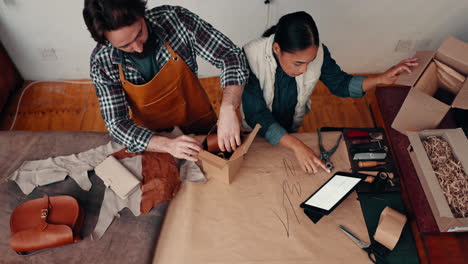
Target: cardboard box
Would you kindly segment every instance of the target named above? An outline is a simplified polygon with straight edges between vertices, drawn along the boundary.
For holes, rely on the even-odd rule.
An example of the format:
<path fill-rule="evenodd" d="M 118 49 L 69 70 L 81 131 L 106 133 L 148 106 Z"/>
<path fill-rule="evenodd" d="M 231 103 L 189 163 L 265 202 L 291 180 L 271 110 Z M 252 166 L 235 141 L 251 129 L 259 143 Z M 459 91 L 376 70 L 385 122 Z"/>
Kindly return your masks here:
<path fill-rule="evenodd" d="M 414 68 L 411 74 L 402 73 L 396 83 L 399 85 L 411 86 L 409 93 L 395 119 L 392 125 L 393 128 L 404 134 L 408 131 L 420 131 L 426 129 L 436 128 L 447 113 L 452 107 L 466 109 L 468 109 L 468 81 L 465 79 L 468 74 L 468 44 L 462 41 L 452 37 L 447 37 L 437 51 L 418 51 L 415 56 L 418 60 L 419 66 Z M 448 103 L 441 101 L 434 96 L 441 88 L 453 95 L 453 101 Z"/>
<path fill-rule="evenodd" d="M 441 232 L 468 231 L 468 218 L 455 218 L 452 213 L 438 180 L 435 174 L 426 152 L 421 141 L 430 136 L 436 136 L 440 137 L 449 143 L 452 148 L 455 158 L 461 162 L 466 174 L 468 173 L 468 140 L 461 128 L 455 129 L 427 130 L 419 132 L 408 132 L 408 137 L 411 145 L 407 148 L 426 196 L 437 224 Z"/>
<path fill-rule="evenodd" d="M 245 139 L 243 143 L 237 148 L 229 159 L 224 159 L 205 150 L 202 150 L 199 154 L 199 158 L 201 162 L 202 167 L 205 174 L 208 178 L 215 178 L 219 179 L 228 184 L 232 182 L 236 174 L 240 168 L 245 155 L 248 151 L 258 131 L 261 127 L 258 123 L 255 127 Z"/>

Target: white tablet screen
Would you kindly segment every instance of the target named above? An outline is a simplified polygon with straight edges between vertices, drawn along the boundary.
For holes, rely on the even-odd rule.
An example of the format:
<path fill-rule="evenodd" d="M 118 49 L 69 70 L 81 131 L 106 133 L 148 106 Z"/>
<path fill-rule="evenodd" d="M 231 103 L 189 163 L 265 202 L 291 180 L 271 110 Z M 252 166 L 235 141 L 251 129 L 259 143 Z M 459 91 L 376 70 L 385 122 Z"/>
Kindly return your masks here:
<path fill-rule="evenodd" d="M 362 180 L 359 178 L 336 175 L 321 188 L 321 189 L 305 202 L 305 204 L 316 207 L 326 210 L 329 210 L 338 202 L 355 186 Z"/>

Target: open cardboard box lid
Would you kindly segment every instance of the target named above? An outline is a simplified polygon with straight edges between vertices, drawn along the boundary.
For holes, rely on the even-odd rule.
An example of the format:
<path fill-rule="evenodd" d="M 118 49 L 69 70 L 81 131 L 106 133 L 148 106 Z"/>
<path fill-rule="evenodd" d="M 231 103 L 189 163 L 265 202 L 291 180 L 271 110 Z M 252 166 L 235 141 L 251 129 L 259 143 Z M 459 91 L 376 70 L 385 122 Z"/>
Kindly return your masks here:
<path fill-rule="evenodd" d="M 463 109 L 468 110 L 468 81 L 465 81 L 464 85 L 463 86 L 460 90 L 452 103 L 452 107 L 459 108 Z"/>
<path fill-rule="evenodd" d="M 418 66 L 417 66 L 412 69 L 412 73 L 404 72 L 399 76 L 395 83 L 396 85 L 409 86 L 414 86 L 419 79 L 419 78 L 424 72 L 436 53 L 436 51 L 417 51 L 414 57 L 418 58 Z"/>
<path fill-rule="evenodd" d="M 434 58 L 448 65 L 456 71 L 468 77 L 468 44 L 456 38 L 449 36 L 443 42 L 437 51 L 417 51 L 415 55 L 418 60 L 419 65 L 413 69 L 412 73 L 403 72 L 394 84 L 413 87 L 418 81 L 429 65 Z M 466 81 L 456 96 L 451 106 L 457 108 L 468 109 L 468 81 Z"/>
<path fill-rule="evenodd" d="M 227 160 L 217 156 L 205 150 L 202 150 L 199 154 L 199 158 L 205 162 L 209 162 L 217 167 L 221 168 L 227 165 L 228 164 L 233 162 L 238 159 L 243 157 L 248 151 L 256 135 L 261 127 L 258 123 L 244 141 L 234 152 L 232 156 Z"/>

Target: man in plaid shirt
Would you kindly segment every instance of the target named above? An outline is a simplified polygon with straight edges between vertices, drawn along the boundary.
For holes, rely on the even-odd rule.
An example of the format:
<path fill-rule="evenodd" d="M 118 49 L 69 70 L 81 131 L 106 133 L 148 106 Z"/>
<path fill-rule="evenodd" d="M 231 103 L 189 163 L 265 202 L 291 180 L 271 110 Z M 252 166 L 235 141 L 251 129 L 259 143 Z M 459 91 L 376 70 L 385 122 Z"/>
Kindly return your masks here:
<path fill-rule="evenodd" d="M 191 137 L 183 136 L 172 139 L 158 135 L 157 130 L 145 125 L 147 122 L 136 124 L 135 120 L 130 119 L 129 108 L 136 117 L 140 110 L 148 112 L 144 104 L 138 106 L 138 102 L 144 94 L 153 93 L 160 79 L 166 81 L 172 78 L 173 66 L 177 67 L 178 71 L 187 66 L 192 73 L 197 74 L 196 54 L 222 70 L 221 77 L 223 96 L 218 123 L 218 143 L 222 151 L 232 151 L 240 144 L 239 127 L 236 111 L 240 104 L 243 88 L 248 78 L 248 71 L 245 58 L 241 50 L 232 43 L 228 38 L 190 11 L 181 7 L 161 6 L 146 11 L 146 0 L 85 0 L 83 15 L 87 26 L 92 36 L 98 43 L 91 55 L 91 77 L 95 85 L 103 118 L 110 133 L 114 140 L 126 146 L 132 152 L 152 151 L 169 153 L 175 157 L 194 160 L 201 149 L 200 144 Z M 178 105 L 155 110 L 150 113 L 161 114 L 167 110 L 169 117 L 173 116 L 172 111 L 177 111 Z M 175 66 L 179 56 L 186 66 Z M 194 81 L 189 80 L 189 84 L 201 87 Z M 194 99 L 192 95 L 184 104 Z M 187 108 L 187 112 L 194 112 Z"/>

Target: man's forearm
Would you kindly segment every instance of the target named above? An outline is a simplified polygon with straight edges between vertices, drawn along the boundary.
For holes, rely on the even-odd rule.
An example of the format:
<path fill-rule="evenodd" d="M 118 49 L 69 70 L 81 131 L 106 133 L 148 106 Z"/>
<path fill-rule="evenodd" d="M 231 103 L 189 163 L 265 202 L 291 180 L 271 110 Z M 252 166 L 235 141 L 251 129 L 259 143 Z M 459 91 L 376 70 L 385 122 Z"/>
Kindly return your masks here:
<path fill-rule="evenodd" d="M 161 136 L 155 136 L 157 135 L 153 136 L 147 146 L 146 151 L 155 152 L 159 152 L 166 153 L 168 152 L 168 148 L 169 138 Z"/>
<path fill-rule="evenodd" d="M 244 85 L 229 85 L 231 86 L 226 86 L 223 90 L 223 96 L 221 104 L 221 108 L 228 108 L 234 110 L 235 110 L 240 106 L 241 102 L 241 97 L 244 89 Z"/>

